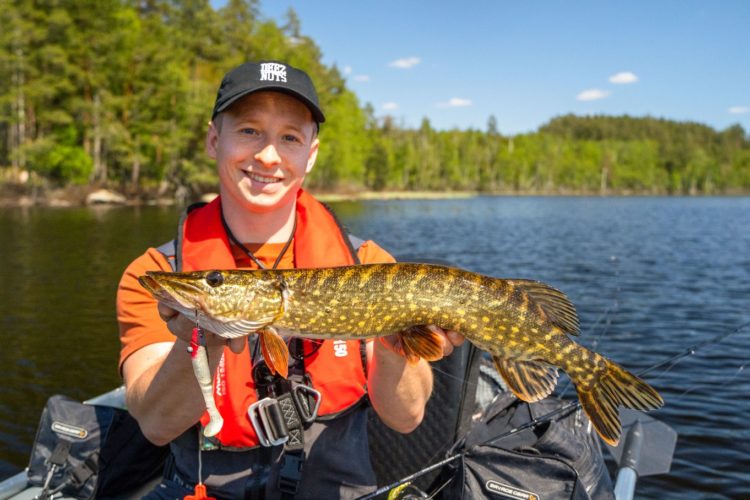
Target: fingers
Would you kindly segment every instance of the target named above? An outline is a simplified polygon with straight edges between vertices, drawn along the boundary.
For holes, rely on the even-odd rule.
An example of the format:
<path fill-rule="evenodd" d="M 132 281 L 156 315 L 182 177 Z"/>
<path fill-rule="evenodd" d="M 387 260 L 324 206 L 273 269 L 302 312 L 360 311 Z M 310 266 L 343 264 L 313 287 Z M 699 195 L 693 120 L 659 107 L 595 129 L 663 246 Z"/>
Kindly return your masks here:
<path fill-rule="evenodd" d="M 446 330 L 434 325 L 428 325 L 428 329 L 442 336 L 443 342 L 443 357 L 448 356 L 453 353 L 455 347 L 462 345 L 466 338 L 461 334 L 455 331 L 450 330 Z"/>
<path fill-rule="evenodd" d="M 195 325 L 194 322 L 182 315 L 176 310 L 161 303 L 158 303 L 157 310 L 160 317 L 166 324 L 170 332 L 177 337 L 187 342 L 191 341 L 192 329 Z"/>
<path fill-rule="evenodd" d="M 454 349 L 454 345 L 448 340 L 447 335 L 444 334 L 443 339 L 443 357 L 445 357 L 449 356 L 453 353 Z"/>
<path fill-rule="evenodd" d="M 194 327 L 194 323 L 181 314 L 176 310 L 159 302 L 157 308 L 158 314 L 162 320 L 166 323 L 167 327 L 172 334 L 186 341 L 190 341 L 192 334 L 192 328 Z"/>
<path fill-rule="evenodd" d="M 392 335 L 384 336 L 378 338 L 381 344 L 385 346 L 388 350 L 403 356 L 403 349 L 401 343 L 400 335 L 396 334 Z"/>
<path fill-rule="evenodd" d="M 160 302 L 158 302 L 157 306 L 157 310 L 159 315 L 161 319 L 167 323 L 173 318 L 180 314 L 178 311 Z"/>
<path fill-rule="evenodd" d="M 241 338 L 229 339 L 226 340 L 226 344 L 234 354 L 240 354 L 243 350 L 247 342 L 247 337 L 239 337 Z"/>
<path fill-rule="evenodd" d="M 186 342 L 192 341 L 192 331 L 195 326 L 195 321 L 188 318 L 181 314 L 176 310 L 160 302 L 157 306 L 158 313 L 161 319 L 166 323 L 169 330 L 172 334 Z M 220 344 L 225 345 L 231 349 L 236 354 L 240 354 L 243 350 L 247 342 L 247 337 L 242 337 L 231 339 L 225 339 L 211 332 L 204 330 L 207 345 L 215 346 Z"/>
<path fill-rule="evenodd" d="M 449 330 L 445 330 L 446 337 L 453 346 L 459 346 L 463 344 L 465 340 L 465 336 L 455 331 Z"/>

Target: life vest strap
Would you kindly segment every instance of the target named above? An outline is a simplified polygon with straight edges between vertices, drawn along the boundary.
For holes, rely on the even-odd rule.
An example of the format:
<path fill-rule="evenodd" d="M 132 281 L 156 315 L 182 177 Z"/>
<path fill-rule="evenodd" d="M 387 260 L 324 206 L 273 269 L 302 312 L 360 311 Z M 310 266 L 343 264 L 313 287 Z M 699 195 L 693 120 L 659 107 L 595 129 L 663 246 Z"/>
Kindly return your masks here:
<path fill-rule="evenodd" d="M 277 486 L 282 495 L 282 499 L 293 498 L 296 494 L 302 478 L 302 474 L 306 457 L 304 451 L 301 450 L 296 452 L 285 452 L 282 456 L 279 473 Z"/>
<path fill-rule="evenodd" d="M 251 405 L 248 410 L 250 420 L 262 446 L 269 447 L 283 444 L 285 452 L 302 450 L 304 446 L 304 430 L 307 424 L 312 423 L 317 416 L 321 398 L 321 394 L 313 388 L 299 383 L 292 383 L 292 389 L 273 397 L 267 396 Z M 315 402 L 311 406 L 310 398 Z"/>

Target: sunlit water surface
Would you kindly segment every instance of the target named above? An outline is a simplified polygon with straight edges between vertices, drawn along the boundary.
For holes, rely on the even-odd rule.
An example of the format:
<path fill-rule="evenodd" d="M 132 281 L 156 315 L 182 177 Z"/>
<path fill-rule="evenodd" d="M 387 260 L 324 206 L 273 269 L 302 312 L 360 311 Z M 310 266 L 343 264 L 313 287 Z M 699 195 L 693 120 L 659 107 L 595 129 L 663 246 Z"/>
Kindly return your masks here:
<path fill-rule="evenodd" d="M 581 341 L 638 373 L 750 321 L 750 198 L 581 198 L 485 197 L 465 200 L 358 202 L 332 204 L 343 221 L 356 236 L 374 239 L 395 254 L 447 260 L 467 269 L 499 277 L 543 280 L 565 291 L 578 308 L 582 326 Z M 61 393 L 83 400 L 120 384 L 116 368 L 118 347 L 113 298 L 119 277 L 126 264 L 150 245 L 158 245 L 175 235 L 177 208 L 99 208 L 71 209 L 1 209 L 0 218 L 0 362 L 3 368 L 0 389 L 0 479 L 26 467 L 39 413 L 49 395 Z M 694 353 L 645 376 L 665 396 L 666 407 L 651 414 L 680 433 L 671 474 L 640 479 L 636 493 L 643 498 L 737 498 L 750 496 L 750 369 L 750 327 L 700 348 Z"/>

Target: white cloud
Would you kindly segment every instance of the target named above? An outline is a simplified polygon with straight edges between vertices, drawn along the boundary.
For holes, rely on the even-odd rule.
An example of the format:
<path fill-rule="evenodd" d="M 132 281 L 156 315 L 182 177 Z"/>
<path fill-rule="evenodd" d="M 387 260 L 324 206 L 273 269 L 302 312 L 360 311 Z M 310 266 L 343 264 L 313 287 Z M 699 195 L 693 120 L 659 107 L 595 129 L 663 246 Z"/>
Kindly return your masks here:
<path fill-rule="evenodd" d="M 443 107 L 467 107 L 472 105 L 472 101 L 468 99 L 463 98 L 453 97 L 446 102 L 442 102 L 437 105 Z"/>
<path fill-rule="evenodd" d="M 344 66 L 342 70 L 342 71 L 344 75 L 348 75 L 352 73 L 352 67 L 350 66 Z"/>
<path fill-rule="evenodd" d="M 588 89 L 578 94 L 576 98 L 580 101 L 593 101 L 602 99 L 608 97 L 611 92 L 599 89 Z"/>
<path fill-rule="evenodd" d="M 750 106 L 733 106 L 728 109 L 729 114 L 745 114 L 750 113 Z"/>
<path fill-rule="evenodd" d="M 369 75 L 355 75 L 352 79 L 356 82 L 368 82 L 371 80 L 370 79 Z"/>
<path fill-rule="evenodd" d="M 609 77 L 609 82 L 616 84 L 629 84 L 637 82 L 640 79 L 634 73 L 630 72 L 619 72 Z"/>
<path fill-rule="evenodd" d="M 389 63 L 389 66 L 394 67 L 401 69 L 409 69 L 417 65 L 421 62 L 421 59 L 417 57 L 410 57 L 398 59 Z"/>
<path fill-rule="evenodd" d="M 399 107 L 397 103 L 393 102 L 387 102 L 382 105 L 382 109 L 386 110 L 387 111 L 394 111 L 399 109 Z"/>

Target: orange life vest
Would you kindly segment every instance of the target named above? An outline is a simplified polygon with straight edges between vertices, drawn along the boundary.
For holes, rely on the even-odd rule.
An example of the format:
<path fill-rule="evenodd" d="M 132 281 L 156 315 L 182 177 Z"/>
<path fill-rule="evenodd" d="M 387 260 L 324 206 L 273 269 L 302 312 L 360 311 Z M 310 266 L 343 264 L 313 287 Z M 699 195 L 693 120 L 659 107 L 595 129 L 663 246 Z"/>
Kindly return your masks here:
<path fill-rule="evenodd" d="M 312 355 L 305 359 L 305 371 L 309 375 L 313 387 L 322 394 L 318 417 L 332 417 L 356 405 L 366 394 L 366 379 L 359 341 L 326 340 Z M 259 399 L 252 375 L 252 362 L 247 345 L 241 354 L 235 354 L 227 348 L 219 365 L 214 382 L 214 395 L 218 409 L 224 418 L 224 425 L 217 438 L 224 447 L 256 447 L 259 442 L 247 413 L 248 407 Z M 356 263 L 356 253 L 334 217 L 324 206 L 307 193 L 301 190 L 297 197 L 294 242 L 294 258 L 296 268 L 307 268 L 351 265 Z M 188 214 L 182 227 L 181 258 L 183 271 L 236 268 L 229 241 L 222 224 L 220 198 Z M 209 421 L 205 413 L 201 420 L 204 425 Z M 305 353 L 314 351 L 310 346 L 305 346 Z"/>

